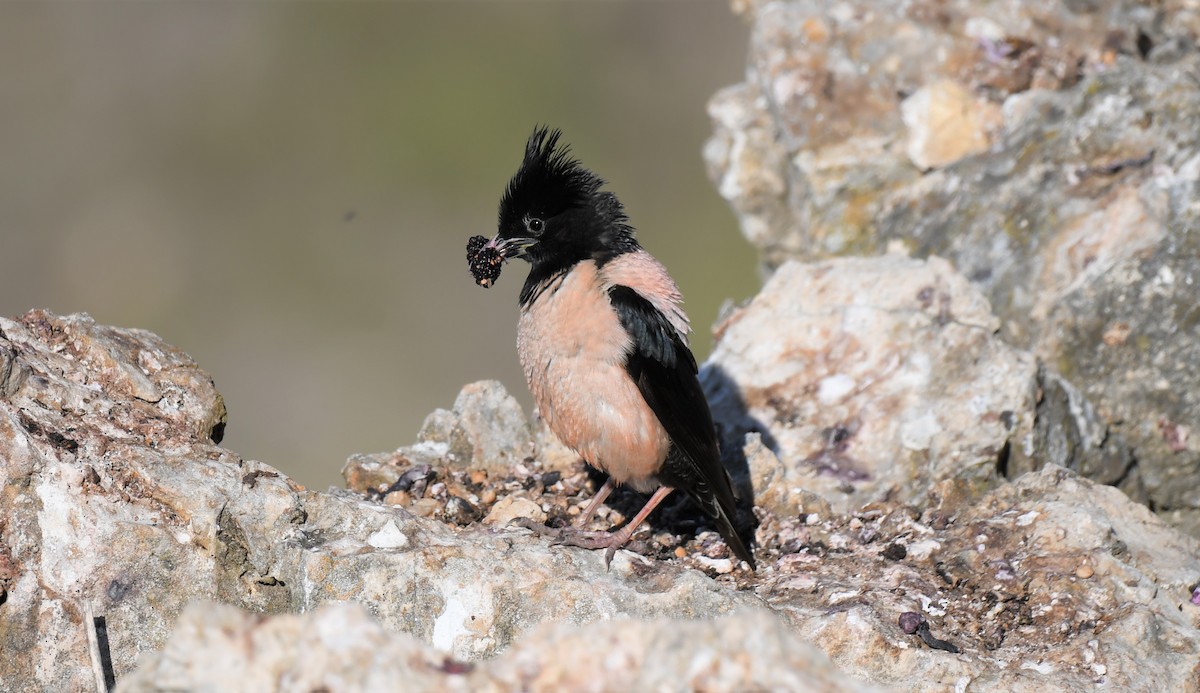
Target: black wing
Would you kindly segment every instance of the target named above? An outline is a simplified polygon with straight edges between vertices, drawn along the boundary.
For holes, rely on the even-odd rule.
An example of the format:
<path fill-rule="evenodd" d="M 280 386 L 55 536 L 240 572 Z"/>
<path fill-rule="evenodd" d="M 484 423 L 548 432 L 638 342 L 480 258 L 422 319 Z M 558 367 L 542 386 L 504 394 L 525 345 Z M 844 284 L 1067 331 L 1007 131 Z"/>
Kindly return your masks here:
<path fill-rule="evenodd" d="M 632 337 L 634 346 L 627 359 L 626 369 L 673 442 L 673 449 L 660 476 L 663 483 L 683 490 L 699 502 L 705 513 L 717 521 L 721 533 L 737 556 L 754 566 L 753 557 L 742 542 L 731 520 L 735 513 L 736 501 L 728 475 L 722 464 L 710 410 L 697 377 L 697 366 L 694 356 L 667 317 L 633 289 L 626 286 L 613 286 L 608 293 L 623 327 Z"/>

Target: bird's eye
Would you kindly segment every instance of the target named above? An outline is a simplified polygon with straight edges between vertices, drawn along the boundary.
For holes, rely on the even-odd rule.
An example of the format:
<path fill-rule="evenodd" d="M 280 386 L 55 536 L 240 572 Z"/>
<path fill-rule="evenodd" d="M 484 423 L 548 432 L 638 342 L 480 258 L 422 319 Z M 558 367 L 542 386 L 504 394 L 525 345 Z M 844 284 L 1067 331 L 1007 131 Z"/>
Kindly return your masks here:
<path fill-rule="evenodd" d="M 526 225 L 529 231 L 533 233 L 541 233 L 544 229 L 544 222 L 538 218 L 528 218 L 526 221 Z"/>

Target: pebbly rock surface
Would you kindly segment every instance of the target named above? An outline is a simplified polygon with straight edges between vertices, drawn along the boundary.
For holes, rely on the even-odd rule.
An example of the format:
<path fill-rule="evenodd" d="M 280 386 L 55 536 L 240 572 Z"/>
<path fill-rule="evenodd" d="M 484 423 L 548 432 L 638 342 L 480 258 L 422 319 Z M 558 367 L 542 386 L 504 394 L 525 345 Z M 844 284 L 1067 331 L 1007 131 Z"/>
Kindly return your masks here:
<path fill-rule="evenodd" d="M 227 414 L 210 378 L 185 355 L 148 332 L 99 326 L 85 315 L 61 317 L 37 310 L 15 320 L 0 320 L 0 351 L 4 388 L 0 406 L 0 632 L 19 657 L 0 657 L 0 681 L 19 682 L 19 690 L 81 690 L 93 686 L 95 618 L 103 618 L 117 677 L 132 670 L 139 653 L 160 649 L 185 604 L 198 599 L 216 600 L 262 613 L 297 613 L 330 601 L 359 601 L 389 629 L 408 632 L 460 659 L 493 655 L 542 621 L 586 622 L 623 616 L 713 616 L 758 603 L 752 594 L 727 591 L 700 572 L 673 565 L 665 571 L 629 553 L 618 557 L 609 571 L 595 552 L 548 549 L 548 539 L 530 540 L 528 529 L 498 529 L 443 509 L 427 520 L 392 504 L 344 491 L 311 493 L 267 465 L 243 459 L 217 444 Z M 472 397 L 468 421 L 485 417 L 499 398 Z M 436 482 L 408 488 L 437 499 Z M 483 450 L 508 450 L 502 439 L 488 439 Z M 490 391 L 487 383 L 468 387 L 468 392 Z"/>
<path fill-rule="evenodd" d="M 569 523 L 599 485 L 579 465 L 566 471 L 544 467 L 538 447 L 508 470 L 458 456 L 372 467 L 382 480 L 355 472 L 358 465 L 387 456 L 355 456 L 346 466 L 352 488 L 312 493 L 275 470 L 217 446 L 226 412 L 211 381 L 186 355 L 147 332 L 96 326 L 89 318 L 36 312 L 0 323 L 5 389 L 0 402 L 0 630 L 17 657 L 0 657 L 0 682 L 18 691 L 92 690 L 110 672 L 123 691 L 332 689 L 363 692 L 398 679 L 426 689 L 542 690 L 694 685 L 720 691 L 751 688 L 1030 691 L 1078 690 L 1101 684 L 1122 690 L 1183 690 L 1200 676 L 1200 608 L 1191 601 L 1200 577 L 1200 546 L 1112 487 L 1098 485 L 1057 466 L 983 483 L 920 470 L 903 494 L 883 491 L 865 505 L 841 510 L 842 499 L 790 492 L 796 478 L 770 474 L 754 480 L 756 496 L 789 500 L 755 507 L 757 573 L 734 564 L 719 537 L 686 502 L 669 502 L 606 571 L 600 552 L 563 547 L 506 519 Z M 474 421 L 508 396 L 491 383 L 470 384 L 460 416 Z M 979 338 L 964 342 L 987 353 L 991 321 L 968 289 L 949 302 L 959 316 L 980 315 Z M 640 498 L 616 492 L 593 523 L 602 530 L 637 509 Z M 972 479 L 974 439 L 948 435 L 936 457 L 960 461 Z M 925 380 L 908 376 L 879 391 L 929 396 Z M 896 431 L 864 425 L 855 444 L 868 448 Z M 517 433 L 478 443 L 497 451 L 532 435 L 519 427 Z M 937 262 L 889 258 L 920 272 L 941 272 Z M 920 317 L 894 327 L 896 335 L 931 329 Z M 746 446 L 774 456 L 758 432 L 746 435 Z M 1013 368 L 1008 377 L 1027 388 L 1029 369 Z M 101 641 L 111 654 L 111 672 L 105 670 Z"/>
<path fill-rule="evenodd" d="M 1200 561 L 1196 540 L 1176 532 L 1114 488 L 1095 484 L 1060 468 L 1045 468 L 966 503 L 949 482 L 934 490 L 924 508 L 884 503 L 830 518 L 768 518 L 759 529 L 759 540 L 777 534 L 779 557 L 757 590 L 800 631 L 828 653 L 845 673 L 899 690 L 963 690 L 1012 691 L 1084 690 L 1100 684 L 1119 690 L 1189 690 L 1200 674 L 1200 620 L 1188 601 Z M 930 624 L 907 636 L 906 620 Z"/>
<path fill-rule="evenodd" d="M 1200 12 L 1192 2 L 924 2 L 809 0 L 750 0 L 734 4 L 751 22 L 751 48 L 746 81 L 718 92 L 709 105 L 715 131 L 704 152 L 711 177 L 738 216 L 743 234 L 758 248 L 768 273 L 791 259 L 817 260 L 840 255 L 875 255 L 898 245 L 916 257 L 942 256 L 986 295 L 999 318 L 1005 340 L 1032 351 L 1044 364 L 1039 382 L 1052 398 L 1043 410 L 1034 463 L 1057 462 L 1126 491 L 1181 527 L 1200 535 L 1200 375 L 1200 313 L 1195 298 L 1200 272 L 1200 130 L 1194 126 L 1200 107 Z"/>
<path fill-rule="evenodd" d="M 496 381 L 481 381 L 464 387 L 450 410 L 436 409 L 427 416 L 419 432 L 417 443 L 385 455 L 355 455 L 348 460 L 342 472 L 352 487 L 389 492 L 386 487 L 396 480 L 395 470 L 422 465 L 445 464 L 494 472 L 507 470 L 533 457 L 534 439 L 530 424 L 520 404 Z M 402 485 L 408 485 L 417 480 L 407 479 Z"/>

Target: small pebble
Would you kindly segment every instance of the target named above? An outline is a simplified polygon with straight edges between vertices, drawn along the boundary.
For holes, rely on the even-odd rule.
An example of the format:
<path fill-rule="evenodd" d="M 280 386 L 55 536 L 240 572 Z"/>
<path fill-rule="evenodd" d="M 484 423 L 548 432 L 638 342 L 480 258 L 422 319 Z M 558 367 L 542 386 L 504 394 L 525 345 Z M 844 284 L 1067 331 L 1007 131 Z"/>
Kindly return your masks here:
<path fill-rule="evenodd" d="M 487 472 L 484 470 L 471 470 L 469 477 L 472 483 L 480 485 L 486 482 L 488 478 Z"/>
<path fill-rule="evenodd" d="M 394 521 L 389 520 L 385 526 L 369 536 L 367 542 L 370 546 L 380 549 L 389 549 L 402 548 L 408 545 L 409 541 L 407 536 L 398 528 Z"/>
<path fill-rule="evenodd" d="M 904 612 L 899 616 L 899 625 L 902 631 L 907 634 L 912 634 L 916 633 L 919 627 L 924 620 L 923 616 L 919 613 L 910 611 Z"/>
<path fill-rule="evenodd" d="M 547 517 L 535 501 L 519 496 L 507 496 L 495 504 L 485 518 L 483 523 L 495 526 L 503 526 L 507 525 L 517 518 L 527 518 L 538 524 L 545 524 Z"/>
<path fill-rule="evenodd" d="M 697 562 L 719 574 L 727 574 L 732 572 L 735 566 L 732 560 L 728 558 L 715 559 L 704 556 L 696 557 Z"/>
<path fill-rule="evenodd" d="M 1079 566 L 1075 572 L 1076 576 L 1081 579 L 1086 579 L 1091 578 L 1094 574 L 1094 569 L 1088 565 L 1084 564 L 1084 565 Z"/>
<path fill-rule="evenodd" d="M 688 555 L 688 551 L 684 547 L 680 546 L 674 550 L 674 555 L 678 558 L 683 558 Z"/>
<path fill-rule="evenodd" d="M 434 478 L 435 474 L 430 465 L 417 465 L 405 471 L 390 488 L 397 490 L 410 490 L 416 485 L 420 484 L 420 489 L 413 491 L 415 495 L 421 495 L 428 481 Z"/>
<path fill-rule="evenodd" d="M 397 506 L 407 506 L 412 501 L 411 496 L 407 491 L 397 490 L 398 491 L 393 491 L 384 496 L 383 501 L 387 504 Z"/>
<path fill-rule="evenodd" d="M 440 507 L 440 503 L 436 500 L 431 498 L 420 498 L 413 503 L 410 507 L 412 513 L 420 517 L 431 518 L 437 513 Z"/>
<path fill-rule="evenodd" d="M 479 510 L 473 506 L 470 502 L 457 496 L 450 496 L 446 504 L 444 515 L 446 520 L 460 526 L 466 526 L 479 519 L 481 514 Z"/>

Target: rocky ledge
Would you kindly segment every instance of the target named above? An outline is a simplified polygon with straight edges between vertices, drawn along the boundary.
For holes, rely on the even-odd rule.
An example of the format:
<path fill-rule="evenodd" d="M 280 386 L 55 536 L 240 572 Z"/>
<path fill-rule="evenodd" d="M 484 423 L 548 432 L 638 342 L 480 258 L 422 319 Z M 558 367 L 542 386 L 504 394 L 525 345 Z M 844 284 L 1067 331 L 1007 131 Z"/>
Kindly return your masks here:
<path fill-rule="evenodd" d="M 786 267 L 750 305 L 727 317 L 705 374 L 725 436 L 743 438 L 729 462 L 755 498 L 757 574 L 733 563 L 718 536 L 683 503 L 667 507 L 606 570 L 598 553 L 560 546 L 508 522 L 517 517 L 556 525 L 572 519 L 596 483 L 496 382 L 468 384 L 452 409 L 432 412 L 416 444 L 389 453 L 353 456 L 346 464 L 347 489 L 309 492 L 276 470 L 218 446 L 226 412 L 212 382 L 186 355 L 147 332 L 98 326 L 85 315 L 59 317 L 39 310 L 0 324 L 0 627 L 16 656 L 0 658 L 0 679 L 20 690 L 86 690 L 114 675 L 119 690 L 378 690 L 384 681 L 427 690 L 673 688 L 1075 690 L 1101 683 L 1123 690 L 1182 690 L 1200 677 L 1200 607 L 1191 602 L 1200 572 L 1200 547 L 1120 492 L 1053 465 L 1006 481 L 1002 468 L 1038 445 L 1037 371 L 1028 355 L 999 343 L 985 300 L 944 263 L 886 256 L 884 269 L 856 260 Z M 914 291 L 861 293 L 881 271 L 911 280 Z M 739 333 L 766 329 L 758 321 L 782 327 L 797 343 L 764 337 L 758 350 Z M 618 523 L 638 499 L 616 496 L 596 526 Z M 827 355 L 788 366 L 797 350 Z M 840 297 L 833 287 L 845 283 L 861 290 Z M 795 410 L 814 397 L 822 411 Z"/>

